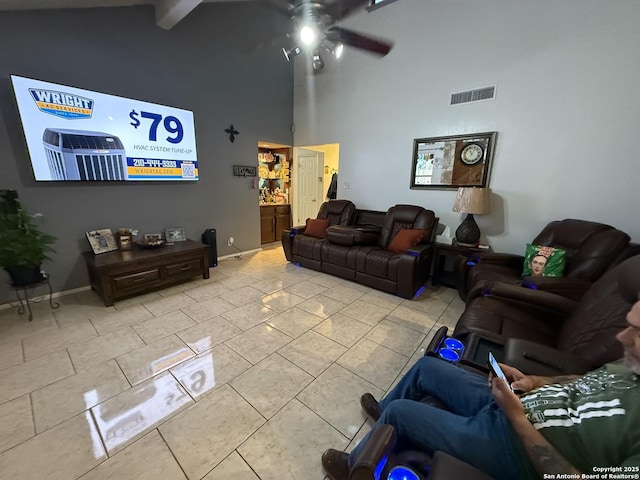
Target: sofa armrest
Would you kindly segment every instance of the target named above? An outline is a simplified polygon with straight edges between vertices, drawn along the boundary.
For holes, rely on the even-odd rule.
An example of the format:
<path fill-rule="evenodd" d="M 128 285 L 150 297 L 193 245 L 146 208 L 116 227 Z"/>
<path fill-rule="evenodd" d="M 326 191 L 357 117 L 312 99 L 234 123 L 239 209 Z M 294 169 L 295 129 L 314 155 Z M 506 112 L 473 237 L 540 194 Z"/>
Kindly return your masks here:
<path fill-rule="evenodd" d="M 293 228 L 283 230 L 281 237 L 281 240 L 283 248 L 287 261 L 292 261 L 292 249 L 293 239 L 295 235 L 304 233 L 307 225 L 300 225 L 302 226 L 291 227 Z"/>
<path fill-rule="evenodd" d="M 351 468 L 349 474 L 349 480 L 366 480 L 374 478 L 374 473 L 379 462 L 391 452 L 396 443 L 396 435 L 393 426 L 387 424 L 383 424 L 376 427 L 371 434 L 367 443 L 363 448 Z"/>
<path fill-rule="evenodd" d="M 524 256 L 512 254 L 488 252 L 479 252 L 473 254 L 468 261 L 477 264 L 479 263 L 496 265 L 510 268 L 516 270 L 522 270 L 524 263 Z"/>
<path fill-rule="evenodd" d="M 429 480 L 445 480 L 458 479 L 481 480 L 493 480 L 491 477 L 478 469 L 448 454 L 441 451 L 435 451 L 433 457 L 433 459 L 429 476 Z"/>
<path fill-rule="evenodd" d="M 527 276 L 523 278 L 522 286 L 531 289 L 553 293 L 568 298 L 575 300 L 579 300 L 592 284 L 590 280 L 580 278 L 566 277 L 549 277 Z"/>
<path fill-rule="evenodd" d="M 406 254 L 415 257 L 417 257 L 421 259 L 427 256 L 432 254 L 433 248 L 432 244 L 419 244 L 407 249 Z"/>
<path fill-rule="evenodd" d="M 504 363 L 515 367 L 527 374 L 536 375 L 554 376 L 566 374 L 583 374 L 597 367 L 590 361 L 584 358 L 571 353 L 558 350 L 552 347 L 535 343 L 524 339 L 510 338 L 505 341 L 504 352 Z"/>
<path fill-rule="evenodd" d="M 567 315 L 573 312 L 577 306 L 577 301 L 553 293 L 525 288 L 521 286 L 509 284 L 502 282 L 496 282 L 487 286 L 476 288 L 469 292 L 468 301 L 481 296 L 495 298 L 506 303 L 523 306 L 532 310 L 546 311 L 550 310 Z"/>

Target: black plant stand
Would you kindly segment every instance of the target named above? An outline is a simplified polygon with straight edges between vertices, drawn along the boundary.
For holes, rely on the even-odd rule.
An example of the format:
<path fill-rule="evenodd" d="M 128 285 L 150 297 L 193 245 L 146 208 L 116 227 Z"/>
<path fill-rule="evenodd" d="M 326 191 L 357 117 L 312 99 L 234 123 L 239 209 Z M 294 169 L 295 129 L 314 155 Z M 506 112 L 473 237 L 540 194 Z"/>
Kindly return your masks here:
<path fill-rule="evenodd" d="M 16 295 L 20 304 L 18 311 L 19 315 L 25 314 L 25 303 L 29 314 L 29 321 L 32 321 L 33 317 L 28 293 L 29 289 L 34 289 L 43 285 L 47 285 L 49 290 L 49 304 L 52 309 L 57 309 L 60 305 L 52 300 L 52 288 L 50 283 L 49 274 L 43 273 L 39 281 L 23 285 L 16 285 L 10 282 L 11 287 L 16 293 Z M 24 297 L 24 302 L 21 296 L 21 292 Z"/>

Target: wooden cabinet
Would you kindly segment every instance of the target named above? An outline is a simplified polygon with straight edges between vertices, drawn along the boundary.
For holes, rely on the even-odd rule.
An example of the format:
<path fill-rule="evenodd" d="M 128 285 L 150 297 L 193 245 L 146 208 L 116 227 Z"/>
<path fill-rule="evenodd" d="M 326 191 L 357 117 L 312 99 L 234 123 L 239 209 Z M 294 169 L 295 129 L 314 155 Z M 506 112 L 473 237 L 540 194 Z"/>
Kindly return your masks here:
<path fill-rule="evenodd" d="M 260 207 L 261 239 L 261 244 L 270 243 L 277 241 L 281 238 L 283 230 L 291 228 L 291 214 L 290 205 L 286 204 L 282 205 L 264 205 Z"/>
<path fill-rule="evenodd" d="M 171 285 L 188 281 L 194 277 L 201 275 L 205 279 L 209 278 L 209 271 L 208 246 L 198 242 L 188 240 L 154 249 L 138 249 L 117 251 L 96 255 L 89 251 L 83 254 L 88 267 L 91 286 L 103 299 L 105 306 L 112 306 L 115 300 L 159 289 Z"/>

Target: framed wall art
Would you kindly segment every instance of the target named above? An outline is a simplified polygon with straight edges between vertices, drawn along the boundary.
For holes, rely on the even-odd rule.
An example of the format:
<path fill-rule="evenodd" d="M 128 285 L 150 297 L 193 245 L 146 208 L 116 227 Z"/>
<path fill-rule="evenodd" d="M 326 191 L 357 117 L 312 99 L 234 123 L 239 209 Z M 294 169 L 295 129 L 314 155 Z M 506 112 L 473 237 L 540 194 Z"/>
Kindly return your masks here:
<path fill-rule="evenodd" d="M 496 140 L 497 132 L 487 132 L 483 133 L 414 139 L 410 189 L 456 189 L 460 187 L 488 187 L 490 171 Z"/>
<path fill-rule="evenodd" d="M 86 232 L 86 235 L 94 254 L 99 254 L 117 250 L 119 249 L 114 236 L 110 229 L 100 229 L 102 230 L 97 230 Z"/>

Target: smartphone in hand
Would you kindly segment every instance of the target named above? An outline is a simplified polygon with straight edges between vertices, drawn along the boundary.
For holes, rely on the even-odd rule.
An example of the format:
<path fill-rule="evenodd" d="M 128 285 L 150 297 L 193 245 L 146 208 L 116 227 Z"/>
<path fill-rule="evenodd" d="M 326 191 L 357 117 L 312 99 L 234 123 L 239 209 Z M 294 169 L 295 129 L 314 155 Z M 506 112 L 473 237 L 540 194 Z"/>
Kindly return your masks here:
<path fill-rule="evenodd" d="M 506 376 L 491 352 L 489 352 L 489 366 L 496 377 L 501 378 L 507 385 L 512 392 L 514 392 Z"/>

